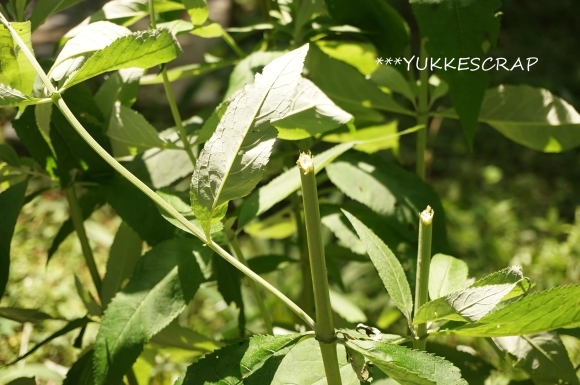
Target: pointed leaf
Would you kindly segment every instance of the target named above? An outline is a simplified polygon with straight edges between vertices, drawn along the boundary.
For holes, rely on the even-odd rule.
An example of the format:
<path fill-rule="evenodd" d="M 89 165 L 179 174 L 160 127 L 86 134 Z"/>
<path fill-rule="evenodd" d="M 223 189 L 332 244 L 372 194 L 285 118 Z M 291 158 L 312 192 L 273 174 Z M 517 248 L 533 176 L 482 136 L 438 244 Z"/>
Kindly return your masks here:
<path fill-rule="evenodd" d="M 183 385 L 222 384 L 234 384 L 243 382 L 245 384 L 263 384 L 270 383 L 267 379 L 272 377 L 281 360 L 288 351 L 293 348 L 304 335 L 300 333 L 280 336 L 264 336 L 258 335 L 237 344 L 230 345 L 218 350 L 189 366 L 183 379 L 179 383 Z"/>
<path fill-rule="evenodd" d="M 273 120 L 272 123 L 278 130 L 278 139 L 297 140 L 306 138 L 312 136 L 317 136 L 352 121 L 353 116 L 346 112 L 336 105 L 315 85 L 309 80 L 304 78 L 300 78 L 294 99 L 289 112 L 281 118 Z"/>
<path fill-rule="evenodd" d="M 153 337 L 150 342 L 165 347 L 175 347 L 181 349 L 206 353 L 210 353 L 223 345 L 188 328 L 180 326 L 175 322 L 173 322 L 160 332 Z"/>
<path fill-rule="evenodd" d="M 37 323 L 41 322 L 45 320 L 49 320 L 60 319 L 35 309 L 28 309 L 9 307 L 0 307 L 0 318 L 4 318 L 12 320 L 18 322 L 23 323 L 28 322 L 33 323 Z"/>
<path fill-rule="evenodd" d="M 529 148 L 545 152 L 560 152 L 569 150 L 580 145 L 580 114 L 569 104 L 564 100 L 554 95 L 545 89 L 532 87 L 524 85 L 518 86 L 502 85 L 486 92 L 479 116 L 479 120 L 488 124 L 510 139 Z"/>
<path fill-rule="evenodd" d="M 157 147 L 162 148 L 167 146 L 167 143 L 161 139 L 156 129 L 140 114 L 130 108 L 124 106 L 118 101 L 113 108 L 110 122 L 107 134 L 110 138 L 128 145 L 133 154 L 140 152 L 153 147 Z"/>
<path fill-rule="evenodd" d="M 157 245 L 142 257 L 129 283 L 112 301 L 104 315 L 95 344 L 95 353 L 94 364 L 96 385 L 119 384 L 123 376 L 139 356 L 146 342 L 163 329 L 183 311 L 197 290 L 203 278 L 195 257 L 196 254 L 212 252 L 197 239 L 173 239 Z"/>
<path fill-rule="evenodd" d="M 83 0 L 45 0 L 43 1 L 38 1 L 34 6 L 30 17 L 30 21 L 32 25 L 32 31 L 36 30 L 39 26 L 43 24 L 47 18 L 53 14 L 60 12 L 77 4 Z"/>
<path fill-rule="evenodd" d="M 365 205 L 384 218 L 385 224 L 409 242 L 416 243 L 418 238 L 418 223 L 417 214 L 427 206 L 431 206 L 436 213 L 433 224 L 433 252 L 446 252 L 448 248 L 447 240 L 445 214 L 439 198 L 433 188 L 424 182 L 414 174 L 404 170 L 398 166 L 376 155 L 369 155 L 357 152 L 350 152 L 343 155 L 327 167 L 327 173 L 331 181 L 335 185 L 350 198 Z"/>
<path fill-rule="evenodd" d="M 444 254 L 437 254 L 432 257 L 430 266 L 429 277 L 429 297 L 433 300 L 454 292 L 458 291 L 466 287 L 468 272 L 467 264 L 461 260 Z"/>
<path fill-rule="evenodd" d="M 208 6 L 206 0 L 181 0 L 187 10 L 193 24 L 197 26 L 204 24 L 207 19 L 209 15 L 209 11 Z"/>
<path fill-rule="evenodd" d="M 2 213 L 2 220 L 0 220 L 0 297 L 2 297 L 5 291 L 9 276 L 10 264 L 10 246 L 16 223 L 22 206 L 24 202 L 25 195 L 28 184 L 28 179 L 17 184 L 0 193 L 0 213 Z"/>
<path fill-rule="evenodd" d="M 152 30 L 135 32 L 129 35 L 118 38 L 106 47 L 97 51 L 83 63 L 81 67 L 69 77 L 65 81 L 61 89 L 69 88 L 76 84 L 105 72 L 131 67 L 148 68 L 173 60 L 181 53 L 181 49 L 171 32 L 165 29 Z"/>
<path fill-rule="evenodd" d="M 32 100 L 16 89 L 10 87 L 4 84 L 0 84 L 0 107 L 15 107 L 25 103 Z"/>
<path fill-rule="evenodd" d="M 348 322 L 352 323 L 367 322 L 367 318 L 364 312 L 353 302 L 349 298 L 338 292 L 331 289 L 329 292 L 332 310 Z"/>
<path fill-rule="evenodd" d="M 404 315 L 410 322 L 413 306 L 413 302 L 410 288 L 403 269 L 399 261 L 385 243 L 379 238 L 366 226 L 351 214 L 343 210 L 344 213 L 354 227 L 366 248 L 369 255 L 387 291 L 394 302 Z"/>
<path fill-rule="evenodd" d="M 297 166 L 294 167 L 280 175 L 258 190 L 248 197 L 241 206 L 240 213 L 238 220 L 238 227 L 243 228 L 254 218 L 265 212 L 277 203 L 281 201 L 300 188 L 300 174 Z M 317 173 L 323 169 L 331 162 L 354 145 L 352 142 L 338 145 L 314 157 L 315 173 Z"/>
<path fill-rule="evenodd" d="M 94 379 L 92 361 L 93 363 L 94 350 L 91 348 L 90 350 L 83 353 L 71 367 L 67 373 L 66 377 L 61 385 L 94 384 Z"/>
<path fill-rule="evenodd" d="M 106 269 L 106 273 L 103 279 L 100 296 L 103 309 L 105 310 L 112 299 L 122 286 L 123 281 L 131 276 L 137 262 L 141 256 L 143 245 L 143 241 L 139 236 L 126 222 L 122 222 L 116 234 L 110 249 Z"/>
<path fill-rule="evenodd" d="M 221 60 L 214 63 L 197 63 L 180 66 L 169 69 L 167 72 L 168 79 L 172 82 L 179 79 L 188 78 L 201 75 L 215 71 L 222 68 L 227 67 L 236 63 L 236 60 Z M 141 77 L 140 82 L 141 85 L 159 84 L 163 83 L 163 78 L 162 74 L 151 74 Z"/>
<path fill-rule="evenodd" d="M 116 101 L 120 102 L 124 106 L 131 107 L 136 100 L 139 87 L 139 82 L 145 71 L 139 68 L 122 69 L 110 75 L 95 94 L 94 98 L 96 103 L 104 116 L 106 122 L 110 122 L 110 115 L 114 108 Z"/>
<path fill-rule="evenodd" d="M 392 66 L 388 65 L 381 65 L 370 75 L 370 79 L 378 85 L 384 87 L 386 87 L 390 90 L 401 94 L 410 101 L 415 101 L 415 94 L 408 82 L 399 71 Z"/>
<path fill-rule="evenodd" d="M 345 342 L 347 347 L 361 353 L 376 366 L 395 380 L 403 384 L 413 384 L 428 385 L 432 384 L 451 385 L 467 385 L 467 383 L 461 376 L 460 370 L 452 364 L 444 359 L 425 352 L 410 349 L 390 343 L 382 342 L 359 340 L 349 340 Z"/>
<path fill-rule="evenodd" d="M 265 66 L 285 53 L 281 51 L 258 51 L 252 53 L 243 59 L 237 64 L 235 66 L 230 76 L 228 84 L 228 88 L 224 96 L 224 100 L 230 99 L 236 92 L 244 87 L 244 85 L 253 83 L 256 74 L 262 71 Z"/>
<path fill-rule="evenodd" d="M 492 339 L 500 349 L 509 353 L 517 359 L 515 367 L 523 370 L 529 374 L 535 385 L 549 385 L 563 382 L 572 385 L 576 385 L 580 384 L 574 368 L 571 362 L 566 349 L 559 336 L 556 332 L 544 332 L 544 333 L 520 336 L 506 337 L 496 337 Z"/>
<path fill-rule="evenodd" d="M 31 64 L 3 24 L 0 24 L 0 83 L 18 91 L 26 96 L 31 94 L 34 82 L 36 76 L 36 72 Z M 30 51 L 32 51 L 30 22 L 12 22 L 11 25 L 18 35 L 24 42 Z"/>
<path fill-rule="evenodd" d="M 262 75 L 256 77 L 255 83 L 245 88 L 243 92 L 239 93 L 230 104 L 211 139 L 206 143 L 199 157 L 192 181 L 192 206 L 197 219 L 205 219 L 214 218 L 215 211 L 230 200 L 242 197 L 250 193 L 259 181 L 265 169 L 275 140 L 276 130 L 268 123 L 273 119 L 283 116 L 288 110 L 303 67 L 303 61 L 308 49 L 306 45 L 280 57 L 265 67 Z M 204 228 L 208 227 L 208 223 L 204 223 Z"/>
<path fill-rule="evenodd" d="M 429 0 L 411 0 L 412 8 L 420 30 L 422 38 L 427 38 L 426 49 L 429 55 L 435 59 L 440 59 L 438 66 L 443 68 L 437 70 L 437 75 L 449 85 L 451 99 L 455 108 L 459 115 L 461 124 L 469 146 L 472 147 L 475 129 L 484 93 L 489 81 L 489 74 L 481 69 L 474 71 L 458 70 L 462 66 L 457 62 L 462 58 L 479 58 L 481 63 L 485 58 L 483 47 L 485 40 L 494 46 L 499 32 L 499 18 L 495 11 L 502 5 L 500 0 L 467 1 L 459 0 L 452 0 L 435 3 Z M 445 68 L 443 61 L 452 61 L 451 66 L 456 69 Z M 419 63 L 420 68 L 426 63 Z"/>
<path fill-rule="evenodd" d="M 453 329 L 443 329 L 439 333 L 487 337 L 532 334 L 562 328 L 571 328 L 580 326 L 580 306 L 578 306 L 578 298 L 580 298 L 580 285 L 571 285 L 533 293 L 507 305 L 496 311 L 482 318 L 476 323 L 466 324 Z"/>

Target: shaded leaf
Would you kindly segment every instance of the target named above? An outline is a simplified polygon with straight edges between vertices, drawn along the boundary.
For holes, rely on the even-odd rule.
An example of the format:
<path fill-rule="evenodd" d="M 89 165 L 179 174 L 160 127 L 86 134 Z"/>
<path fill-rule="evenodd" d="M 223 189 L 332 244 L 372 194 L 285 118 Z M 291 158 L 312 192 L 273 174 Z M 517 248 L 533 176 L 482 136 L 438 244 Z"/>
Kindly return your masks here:
<path fill-rule="evenodd" d="M 106 273 L 103 279 L 100 296 L 103 309 L 105 310 L 114 296 L 120 289 L 124 280 L 131 276 L 138 261 L 141 256 L 143 241 L 135 231 L 123 221 L 118 229 L 110 249 L 106 269 Z"/>
<path fill-rule="evenodd" d="M 576 285 L 559 287 L 548 290 L 536 292 L 509 304 L 494 312 L 482 318 L 478 322 L 462 325 L 452 329 L 442 329 L 439 333 L 488 337 L 533 334 L 560 328 L 571 328 L 580 326 L 580 306 L 578 306 L 578 298 L 580 298 L 580 286 Z"/>
<path fill-rule="evenodd" d="M 244 58 L 237 64 L 235 66 L 229 78 L 228 87 L 223 99 L 226 100 L 230 99 L 236 92 L 244 87 L 244 85 L 253 83 L 255 75 L 263 70 L 264 67 L 271 62 L 284 54 L 284 51 L 258 51 L 252 53 Z"/>
<path fill-rule="evenodd" d="M 0 307 L 0 317 L 12 320 L 18 322 L 23 323 L 27 322 L 34 323 L 38 323 L 43 321 L 48 320 L 60 319 L 35 309 L 28 309 L 9 307 Z"/>
<path fill-rule="evenodd" d="M 453 60 L 452 67 L 459 68 L 458 61 L 462 58 L 479 58 L 482 62 L 485 57 L 485 53 L 482 47 L 485 40 L 494 46 L 499 30 L 499 18 L 496 14 L 497 9 L 502 5 L 500 0 L 465 1 L 461 0 L 451 0 L 443 2 L 434 2 L 427 0 L 412 0 L 410 1 L 422 38 L 427 38 L 426 49 L 429 55 L 435 59 L 440 59 L 438 66 L 444 67 L 443 62 Z M 437 69 L 437 75 L 449 85 L 450 95 L 454 106 L 459 115 L 461 124 L 470 149 L 473 143 L 474 133 L 484 93 L 489 81 L 489 74 L 481 69 L 474 71 L 443 69 Z M 423 67 L 425 63 L 419 63 L 419 67 Z"/>
<path fill-rule="evenodd" d="M 110 116 L 117 101 L 122 105 L 130 108 L 136 100 L 139 87 L 139 81 L 145 71 L 139 68 L 122 69 L 110 75 L 95 94 L 94 99 L 102 113 L 106 122 L 110 122 Z"/>
<path fill-rule="evenodd" d="M 26 102 L 32 100 L 16 89 L 10 87 L 4 84 L 0 84 L 0 107 L 15 107 L 26 103 Z"/>
<path fill-rule="evenodd" d="M 32 26 L 32 31 L 36 30 L 39 26 L 43 24 L 47 18 L 53 14 L 60 12 L 77 4 L 83 0 L 45 0 L 43 1 L 38 1 L 34 6 L 30 17 L 30 21 Z"/>
<path fill-rule="evenodd" d="M 463 351 L 458 350 L 461 346 L 457 346 L 458 349 L 429 341 L 428 344 L 428 351 L 449 361 L 455 366 L 460 369 L 462 377 L 471 385 L 484 385 L 494 367 L 487 362 L 480 356 Z"/>
<path fill-rule="evenodd" d="M 207 19 L 209 15 L 209 11 L 208 6 L 206 0 L 181 0 L 187 10 L 193 24 L 196 25 L 202 25 Z"/>
<path fill-rule="evenodd" d="M 92 361 L 93 362 L 94 351 L 92 348 L 89 350 L 84 352 L 71 367 L 67 373 L 66 377 L 61 385 L 63 385 L 93 384 L 94 380 Z"/>
<path fill-rule="evenodd" d="M 566 349 L 559 336 L 556 332 L 544 332 L 544 333 L 520 336 L 506 337 L 496 337 L 492 339 L 500 349 L 513 355 L 516 359 L 515 367 L 522 369 L 529 374 L 535 385 L 550 385 L 564 382 L 571 385 L 576 385 L 580 384 L 574 368 L 571 362 Z"/>
<path fill-rule="evenodd" d="M 271 379 L 281 360 L 288 351 L 293 348 L 304 335 L 299 333 L 281 336 L 255 336 L 236 344 L 230 345 L 218 350 L 189 366 L 185 375 L 178 383 L 182 385 L 237 384 L 243 380 L 243 384 L 264 384 L 269 383 L 268 378 Z"/>
<path fill-rule="evenodd" d="M 411 101 L 415 101 L 415 94 L 408 82 L 399 71 L 396 70 L 393 66 L 385 65 L 381 65 L 370 75 L 370 79 L 378 85 L 380 86 L 387 87 L 390 91 L 400 93 L 406 98 Z"/>
<path fill-rule="evenodd" d="M 467 383 L 461 376 L 460 370 L 448 361 L 444 359 L 425 352 L 410 349 L 390 343 L 373 341 L 357 340 L 348 340 L 345 344 L 349 348 L 362 354 L 377 367 L 387 374 L 395 380 L 403 384 L 434 384 L 449 385 L 456 384 L 467 385 Z"/>
<path fill-rule="evenodd" d="M 366 248 L 367 252 L 373 263 L 386 289 L 393 301 L 396 305 L 410 322 L 413 308 L 413 301 L 409 285 L 406 278 L 405 273 L 399 261 L 385 243 L 379 238 L 366 226 L 350 213 L 342 210 L 352 224 Z"/>
<path fill-rule="evenodd" d="M 153 337 L 149 342 L 166 347 L 174 347 L 186 350 L 195 351 L 206 353 L 212 352 L 223 345 L 188 328 L 180 326 L 175 322 L 173 322 Z"/>
<path fill-rule="evenodd" d="M 102 314 L 102 309 L 100 305 L 96 301 L 90 292 L 83 285 L 75 273 L 75 286 L 78 294 L 86 309 L 90 315 L 100 317 Z"/>
<path fill-rule="evenodd" d="M 0 220 L 0 298 L 4 295 L 9 276 L 10 264 L 10 254 L 11 248 L 10 246 L 17 219 L 24 201 L 26 191 L 28 184 L 28 179 L 17 184 L 0 193 L 0 213 L 2 213 L 2 220 Z"/>
<path fill-rule="evenodd" d="M 256 78 L 256 82 L 239 93 L 229 105 L 214 134 L 204 147 L 198 159 L 196 169 L 193 175 L 191 191 L 192 198 L 192 207 L 197 218 L 201 220 L 204 228 L 208 228 L 211 222 L 208 218 L 215 218 L 214 214 L 230 200 L 245 196 L 253 190 L 263 174 L 270 155 L 275 138 L 276 132 L 269 122 L 287 113 L 298 80 L 302 71 L 303 61 L 308 49 L 307 45 L 283 55 L 265 67 L 262 75 Z"/>
<path fill-rule="evenodd" d="M 342 143 L 356 141 L 360 143 L 354 146 L 354 149 L 371 154 L 384 149 L 392 149 L 394 153 L 398 153 L 399 143 L 399 138 L 404 132 L 399 133 L 397 129 L 397 120 L 386 124 L 368 127 L 351 132 L 325 135 L 322 139 L 324 141 L 334 143 Z"/>
<path fill-rule="evenodd" d="M 244 228 L 252 219 L 268 210 L 277 203 L 281 201 L 300 188 L 300 175 L 297 165 L 277 177 L 245 199 L 241 207 L 238 222 L 238 228 Z M 324 168 L 337 157 L 352 147 L 354 143 L 345 143 L 336 146 L 314 157 L 315 174 Z"/>
<path fill-rule="evenodd" d="M 333 290 L 329 290 L 330 299 L 332 310 L 348 322 L 353 323 L 366 322 L 367 318 L 364 312 L 354 303 L 347 297 L 342 294 L 338 292 Z"/>
<path fill-rule="evenodd" d="M 97 51 L 83 63 L 81 67 L 69 77 L 65 81 L 61 89 L 69 88 L 76 84 L 105 72 L 131 67 L 148 68 L 174 60 L 181 52 L 181 48 L 171 33 L 165 29 L 152 30 L 135 32 L 127 36 L 120 37 L 104 48 Z"/>
<path fill-rule="evenodd" d="M 202 75 L 235 64 L 237 60 L 223 60 L 213 63 L 196 63 L 172 68 L 167 71 L 168 79 L 172 82 L 179 79 Z M 163 83 L 163 79 L 162 74 L 151 74 L 141 77 L 140 84 L 144 85 L 157 84 Z"/>
<path fill-rule="evenodd" d="M 265 255 L 252 258 L 247 261 L 249 266 L 251 270 L 258 274 L 266 274 L 275 271 L 283 269 L 291 263 L 295 263 L 298 261 L 283 255 Z"/>
<path fill-rule="evenodd" d="M 157 245 L 143 256 L 137 266 L 127 286 L 113 299 L 104 315 L 95 344 L 94 368 L 95 372 L 95 385 L 120 383 L 123 376 L 136 360 L 146 342 L 163 329 L 183 311 L 197 290 L 203 278 L 195 257 L 196 254 L 211 252 L 210 248 L 205 248 L 198 239 L 173 239 Z"/>
<path fill-rule="evenodd" d="M 569 104 L 564 100 L 554 95 L 545 89 L 532 87 L 525 85 L 516 86 L 502 85 L 486 92 L 479 116 L 479 120 L 488 124 L 510 139 L 529 148 L 545 152 L 559 152 L 568 150 L 580 145 L 580 114 Z"/>
<path fill-rule="evenodd" d="M 468 270 L 467 264 L 461 260 L 444 254 L 437 254 L 432 257 L 429 272 L 429 295 L 432 300 L 434 300 L 438 298 L 465 288 L 467 282 Z"/>
<path fill-rule="evenodd" d="M 246 322 L 244 301 L 242 295 L 241 287 L 242 283 L 242 274 L 232 265 L 220 257 L 215 257 L 212 262 L 217 281 L 217 289 L 222 296 L 225 302 L 229 305 L 233 302 L 239 311 L 238 314 L 238 327 L 240 338 L 245 338 L 245 330 Z"/>
<path fill-rule="evenodd" d="M 107 132 L 107 136 L 130 147 L 130 152 L 134 154 L 153 147 L 166 147 L 167 143 L 160 138 L 157 131 L 142 115 L 128 107 L 123 106 L 119 101 L 114 106 L 111 114 L 111 118 Z"/>

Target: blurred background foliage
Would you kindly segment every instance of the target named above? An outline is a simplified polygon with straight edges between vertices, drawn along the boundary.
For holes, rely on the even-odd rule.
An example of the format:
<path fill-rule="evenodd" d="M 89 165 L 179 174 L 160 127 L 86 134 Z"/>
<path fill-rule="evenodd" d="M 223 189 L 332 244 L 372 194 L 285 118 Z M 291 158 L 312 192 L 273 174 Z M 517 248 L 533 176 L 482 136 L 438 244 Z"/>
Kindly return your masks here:
<path fill-rule="evenodd" d="M 427 179 L 441 197 L 447 215 L 449 240 L 453 254 L 467 262 L 472 276 L 478 277 L 512 264 L 523 264 L 525 274 L 541 289 L 578 282 L 580 277 L 580 148 L 556 155 L 533 151 L 506 139 L 496 131 L 482 124 L 477 127 L 474 149 L 470 152 L 457 121 L 445 120 L 429 128 Z M 90 287 L 90 275 L 84 265 L 77 237 L 71 234 L 47 265 L 46 253 L 68 210 L 65 198 L 53 192 L 46 192 L 25 206 L 19 219 L 12 244 L 13 256 L 8 290 L 0 305 L 33 308 L 69 318 L 82 317 L 86 311 L 76 292 L 72 270 L 86 286 Z M 491 84 L 527 84 L 547 88 L 580 110 L 580 64 L 578 48 L 580 2 L 573 0 L 538 0 L 531 2 L 504 0 L 501 10 L 502 27 L 497 46 L 489 54 L 513 62 L 516 58 L 539 57 L 538 64 L 529 72 L 492 71 Z M 370 264 L 350 262 L 342 277 L 348 296 L 364 310 L 368 321 L 384 329 L 397 326 L 398 314 L 388 302 L 388 298 Z M 202 287 L 182 318 L 188 320 L 197 332 L 218 339 L 237 333 L 237 310 L 227 305 L 213 286 Z M 226 90 L 231 66 L 203 76 L 176 82 L 182 116 L 207 116 Z M 59 321 L 50 321 L 24 328 L 18 323 L 0 319 L 0 363 L 9 362 L 60 327 Z M 32 36 L 37 56 L 47 58 L 52 56 L 56 41 L 71 27 L 100 7 L 105 2 L 87 0 L 61 14 L 55 15 Z M 263 21 L 257 0 L 209 0 L 211 18 L 229 27 L 245 26 Z M 103 272 L 109 248 L 120 222 L 109 207 L 105 206 L 95 212 L 85 224 L 99 265 Z M 136 107 L 150 122 L 160 127 L 173 125 L 162 86 L 142 86 Z M 72 343 L 77 336 L 69 334 L 54 340 L 27 359 L 27 363 L 51 361 L 64 374 L 77 355 Z M 189 35 L 180 37 L 185 53 L 172 66 L 200 60 L 204 53 L 222 57 L 235 56 L 221 40 L 201 40 Z M 267 277 L 292 296 L 297 296 L 298 267 L 289 265 L 282 273 Z M 5 142 L 24 152 L 8 123 L 13 111 L 0 109 L 0 143 Z M 401 137 L 398 162 L 412 172 L 414 165 L 414 136 Z M 152 383 L 162 384 L 169 380 L 164 373 L 174 368 L 171 357 L 153 352 L 153 361 L 158 373 Z M 250 52 L 261 40 L 261 33 L 233 34 L 243 50 Z M 414 37 L 416 30 L 408 0 L 389 0 L 409 23 Z M 256 311 L 248 300 L 248 331 L 252 331 Z M 572 362 L 576 367 L 580 361 L 579 350 L 570 343 Z M 275 312 L 278 305 L 271 297 L 269 306 Z M 132 29 L 148 28 L 144 20 Z M 261 246 L 246 242 L 241 245 L 255 249 Z M 402 119 L 401 126 L 412 126 L 413 122 Z M 99 83 L 96 79 L 91 85 L 95 90 Z"/>

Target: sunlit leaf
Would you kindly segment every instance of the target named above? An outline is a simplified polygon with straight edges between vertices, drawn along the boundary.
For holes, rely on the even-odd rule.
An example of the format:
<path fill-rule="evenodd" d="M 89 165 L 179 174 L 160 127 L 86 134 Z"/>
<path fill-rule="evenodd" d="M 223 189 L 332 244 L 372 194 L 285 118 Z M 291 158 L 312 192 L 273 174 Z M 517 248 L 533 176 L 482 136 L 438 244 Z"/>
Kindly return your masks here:
<path fill-rule="evenodd" d="M 461 260 L 444 254 L 437 254 L 432 257 L 429 272 L 429 295 L 432 300 L 460 290 L 465 288 L 467 282 L 468 270 L 467 264 Z"/>

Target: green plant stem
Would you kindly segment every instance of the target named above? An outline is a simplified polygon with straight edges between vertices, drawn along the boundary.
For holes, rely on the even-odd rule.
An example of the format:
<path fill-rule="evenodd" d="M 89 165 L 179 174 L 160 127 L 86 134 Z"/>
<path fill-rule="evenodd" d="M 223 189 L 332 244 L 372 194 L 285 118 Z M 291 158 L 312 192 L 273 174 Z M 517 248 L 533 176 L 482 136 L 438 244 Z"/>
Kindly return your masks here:
<path fill-rule="evenodd" d="M 82 212 L 76 193 L 74 185 L 68 187 L 64 190 L 66 198 L 68 202 L 71 219 L 80 242 L 83 255 L 93 281 L 95 287 L 99 296 L 101 292 L 102 281 L 97 268 L 92 250 L 90 246 L 88 238 L 86 234 L 83 222 Z"/>
<path fill-rule="evenodd" d="M 417 314 L 418 309 L 428 301 L 428 295 L 429 275 L 431 254 L 432 234 L 432 222 L 435 211 L 429 206 L 420 214 L 419 238 L 416 279 L 415 298 L 415 314 Z M 425 350 L 426 345 L 427 329 L 426 323 L 416 325 L 415 334 L 416 339 L 413 342 L 413 347 L 418 350 Z"/>
<path fill-rule="evenodd" d="M 244 58 L 246 55 L 236 42 L 227 31 L 223 30 L 222 31 L 222 37 L 224 40 L 236 54 L 239 58 Z"/>
<path fill-rule="evenodd" d="M 32 53 L 20 38 L 4 17 L 0 13 L 0 22 L 5 25 L 25 55 L 31 62 L 49 92 L 54 103 L 77 132 L 89 145 L 100 156 L 114 169 L 122 176 L 140 190 L 171 216 L 177 220 L 195 236 L 207 243 L 210 248 L 244 274 L 256 282 L 279 299 L 303 320 L 311 329 L 316 330 L 316 324 L 313 319 L 292 301 L 272 285 L 243 264 L 217 244 L 211 240 L 207 240 L 203 233 L 144 183 L 125 168 L 102 147 L 92 137 L 81 124 L 51 83 Z"/>
<path fill-rule="evenodd" d="M 265 325 L 266 330 L 268 334 L 273 335 L 273 327 L 271 319 L 269 313 L 267 309 L 262 295 L 255 281 L 251 280 L 248 280 L 248 283 L 257 303 Z M 234 254 L 240 262 L 242 262 L 247 268 L 248 265 L 246 260 L 241 249 L 238 241 L 236 236 L 232 234 L 232 236 L 229 240 L 229 242 Z"/>
<path fill-rule="evenodd" d="M 137 379 L 134 371 L 132 367 L 127 373 L 126 376 L 129 385 L 139 385 L 139 383 Z"/>
<path fill-rule="evenodd" d="M 180 139 L 187 154 L 194 168 L 196 164 L 196 158 L 193 152 L 189 141 L 187 137 L 174 95 L 167 73 L 165 65 L 161 65 L 161 72 L 163 79 L 164 88 L 169 105 Z M 156 20 L 153 0 L 148 0 L 151 24 L 151 28 L 156 29 Z"/>
<path fill-rule="evenodd" d="M 300 171 L 305 219 L 311 270 L 315 302 L 317 326 L 315 330 L 316 337 L 319 342 L 328 384 L 341 385 L 341 377 L 337 358 L 336 339 L 329 293 L 328 275 L 325 261 L 324 248 L 322 237 L 321 224 L 317 190 L 316 177 L 314 172 L 313 155 L 301 153 L 297 164 Z"/>
<path fill-rule="evenodd" d="M 292 205 L 297 227 L 298 238 L 298 242 L 300 253 L 300 267 L 302 274 L 302 290 L 300 296 L 299 303 L 304 310 L 310 315 L 312 316 L 315 310 L 313 293 L 311 269 L 308 251 L 308 245 L 303 213 L 301 209 L 300 199 L 297 193 L 292 195 Z"/>
<path fill-rule="evenodd" d="M 416 174 L 423 180 L 425 180 L 425 155 L 427 136 L 428 108 L 429 110 L 428 99 L 429 86 L 428 82 L 429 74 L 429 70 L 426 68 L 420 71 L 419 77 L 420 83 L 418 98 L 417 121 L 417 125 L 421 125 L 424 127 L 417 132 L 416 155 Z M 427 56 L 425 48 L 425 41 L 423 41 L 421 45 L 421 51 L 419 61 L 421 63 L 427 59 Z"/>

